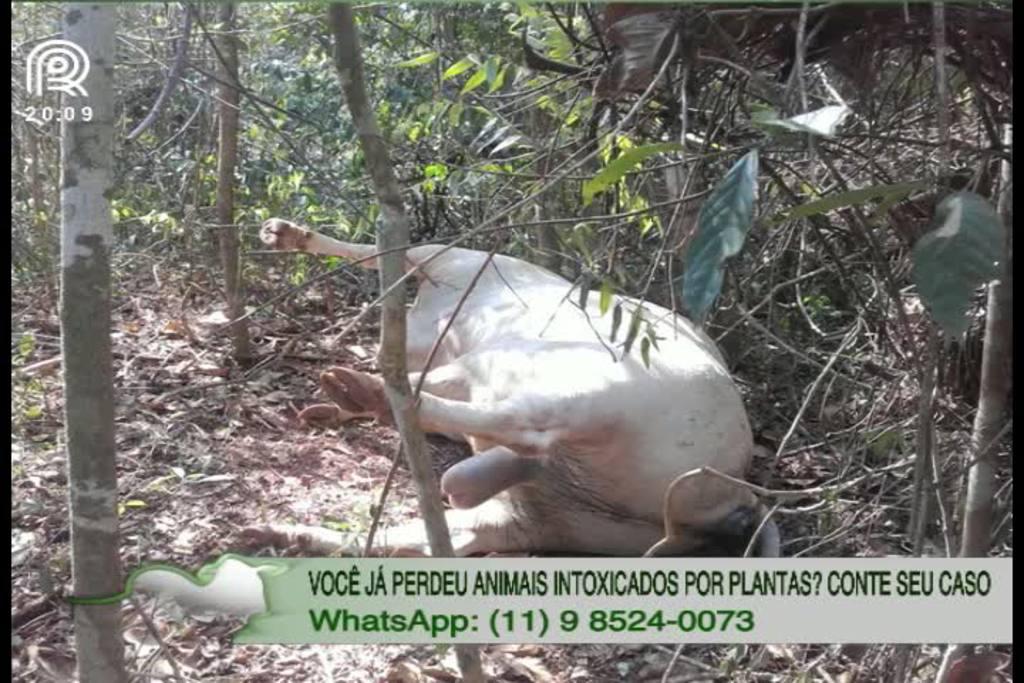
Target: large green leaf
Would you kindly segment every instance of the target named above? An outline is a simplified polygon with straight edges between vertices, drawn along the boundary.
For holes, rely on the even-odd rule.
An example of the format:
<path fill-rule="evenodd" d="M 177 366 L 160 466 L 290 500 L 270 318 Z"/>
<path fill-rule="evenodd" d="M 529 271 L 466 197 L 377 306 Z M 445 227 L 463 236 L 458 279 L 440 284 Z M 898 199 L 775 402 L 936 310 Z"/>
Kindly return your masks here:
<path fill-rule="evenodd" d="M 856 205 L 875 199 L 881 199 L 889 201 L 907 196 L 916 190 L 925 189 L 930 185 L 930 181 L 920 180 L 876 186 L 832 194 L 822 199 L 795 206 L 789 213 L 787 218 L 792 219 L 803 218 L 824 213 L 839 208 Z"/>
<path fill-rule="evenodd" d="M 686 254 L 683 288 L 683 301 L 693 319 L 699 322 L 705 317 L 721 290 L 724 261 L 738 253 L 752 224 L 757 187 L 758 157 L 757 149 L 753 149 L 734 164 L 725 177 L 716 187 L 701 209 L 696 230 Z"/>
<path fill-rule="evenodd" d="M 1003 255 L 1004 229 L 997 213 L 990 203 L 974 193 L 958 192 L 945 198 L 937 207 L 932 230 L 917 241 L 913 250 L 913 279 L 923 300 L 934 318 L 949 335 L 960 335 L 966 330 L 968 321 L 965 315 L 975 288 L 1000 275 L 999 262 Z"/>
<path fill-rule="evenodd" d="M 582 189 L 584 205 L 589 205 L 597 194 L 604 191 L 617 182 L 631 170 L 647 158 L 655 154 L 680 150 L 682 146 L 676 143 L 656 143 L 632 148 L 625 151 L 618 157 L 610 162 L 596 175 L 591 179 L 584 181 Z"/>
<path fill-rule="evenodd" d="M 438 59 L 439 55 L 437 52 L 432 51 L 426 52 L 415 57 L 398 63 L 396 66 L 409 68 L 429 64 Z"/>
<path fill-rule="evenodd" d="M 475 89 L 485 82 L 487 77 L 487 73 L 485 68 L 481 67 L 470 77 L 464 85 L 461 91 L 461 94 L 465 94 Z"/>
<path fill-rule="evenodd" d="M 465 57 L 446 69 L 442 75 L 442 80 L 447 80 L 457 76 L 477 65 L 475 61 L 468 57 Z"/>

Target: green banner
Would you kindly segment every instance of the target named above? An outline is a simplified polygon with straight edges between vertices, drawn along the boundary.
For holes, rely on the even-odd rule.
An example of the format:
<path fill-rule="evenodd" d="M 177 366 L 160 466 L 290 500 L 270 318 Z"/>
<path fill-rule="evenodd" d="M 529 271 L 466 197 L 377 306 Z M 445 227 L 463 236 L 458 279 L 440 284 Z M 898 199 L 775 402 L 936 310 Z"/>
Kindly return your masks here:
<path fill-rule="evenodd" d="M 132 574 L 122 595 L 74 600 L 78 603 L 114 602 L 138 591 L 157 595 L 195 614 L 224 614 L 248 619 L 235 638 L 235 643 L 642 643 L 646 642 L 731 643 L 798 642 L 861 643 L 1012 642 L 1012 559 L 867 559 L 554 559 L 526 558 L 440 559 L 253 558 L 227 555 L 191 574 L 166 564 L 143 567 Z M 835 619 L 821 619 L 822 614 L 842 615 Z"/>

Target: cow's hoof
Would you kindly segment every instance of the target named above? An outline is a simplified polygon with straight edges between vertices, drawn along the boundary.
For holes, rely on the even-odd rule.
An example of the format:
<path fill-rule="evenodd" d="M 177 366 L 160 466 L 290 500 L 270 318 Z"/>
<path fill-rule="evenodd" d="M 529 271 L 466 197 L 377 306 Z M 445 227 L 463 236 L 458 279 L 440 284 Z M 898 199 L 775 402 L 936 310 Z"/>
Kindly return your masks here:
<path fill-rule="evenodd" d="M 364 373 L 340 367 L 335 367 L 321 373 L 320 379 L 322 388 L 326 395 L 344 411 L 351 413 L 369 413 L 375 415 L 379 422 L 389 425 L 394 424 L 381 380 Z"/>
<path fill-rule="evenodd" d="M 271 218 L 263 223 L 260 233 L 260 238 L 263 243 L 277 250 L 304 250 L 306 244 L 312 236 L 311 232 L 283 219 Z"/>

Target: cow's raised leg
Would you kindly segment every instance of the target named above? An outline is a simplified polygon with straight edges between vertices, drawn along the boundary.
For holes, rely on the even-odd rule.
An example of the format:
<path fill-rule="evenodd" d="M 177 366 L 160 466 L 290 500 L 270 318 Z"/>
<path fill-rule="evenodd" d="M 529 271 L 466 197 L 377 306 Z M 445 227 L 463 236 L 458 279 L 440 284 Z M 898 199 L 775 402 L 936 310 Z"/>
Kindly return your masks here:
<path fill-rule="evenodd" d="M 552 446 L 563 436 L 557 406 L 547 405 L 551 401 L 544 396 L 534 397 L 524 394 L 520 400 L 510 399 L 489 403 L 453 400 L 425 392 L 420 393 L 419 418 L 421 428 L 428 432 L 462 434 L 475 438 L 477 451 L 495 445 L 503 445 L 523 455 L 536 456 L 550 451 Z M 322 379 L 325 392 L 343 409 L 355 413 L 373 413 L 383 424 L 394 424 L 384 392 L 382 380 L 369 374 L 345 368 L 337 367 L 323 373 Z"/>
<path fill-rule="evenodd" d="M 263 242 L 274 249 L 289 251 L 301 251 L 306 253 L 341 257 L 357 261 L 360 265 L 372 269 L 377 268 L 376 245 L 365 245 L 343 242 L 301 227 L 291 222 L 272 217 L 263 223 L 259 236 Z"/>
<path fill-rule="evenodd" d="M 263 223 L 260 233 L 261 240 L 273 249 L 287 251 L 299 251 L 311 254 L 340 257 L 351 260 L 364 268 L 377 269 L 377 247 L 373 244 L 356 244 L 335 239 L 279 218 L 270 218 Z M 442 276 L 448 284 L 458 289 L 468 283 L 487 259 L 486 252 L 435 245 L 409 246 L 405 253 L 405 271 L 418 267 L 417 276 L 433 280 Z"/>

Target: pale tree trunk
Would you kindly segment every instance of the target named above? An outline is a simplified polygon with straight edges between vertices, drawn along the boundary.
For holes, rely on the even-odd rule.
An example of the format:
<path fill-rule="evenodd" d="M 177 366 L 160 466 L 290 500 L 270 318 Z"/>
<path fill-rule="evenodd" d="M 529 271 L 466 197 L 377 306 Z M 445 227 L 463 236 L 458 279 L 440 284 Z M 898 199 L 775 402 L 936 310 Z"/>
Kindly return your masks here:
<path fill-rule="evenodd" d="M 989 285 L 978 409 L 974 421 L 970 453 L 973 462 L 969 470 L 965 502 L 963 532 L 960 555 L 964 557 L 983 557 L 990 550 L 994 488 L 994 455 L 997 449 L 992 442 L 1003 428 L 1011 385 L 1012 355 L 1012 175 L 1010 163 L 1003 161 L 1001 167 L 1000 193 L 997 208 L 1006 231 L 1004 275 Z M 1012 130 L 1008 125 L 1004 134 L 1005 149 L 1010 149 Z"/>
<path fill-rule="evenodd" d="M 366 94 L 359 41 L 351 6 L 333 3 L 329 9 L 329 23 L 334 39 L 334 63 L 367 162 L 382 218 L 377 234 L 377 248 L 382 254 L 378 259 L 382 292 L 404 275 L 405 252 L 399 250 L 409 243 L 409 223 L 386 144 L 380 132 Z M 436 557 L 452 557 L 454 552 L 444 515 L 439 486 L 430 463 L 425 437 L 416 420 L 416 410 L 406 368 L 406 290 L 400 286 L 383 299 L 381 314 L 381 342 L 378 360 L 385 383 L 385 391 L 393 413 L 418 496 L 420 512 L 424 520 L 432 554 Z M 455 646 L 464 681 L 475 682 L 485 680 L 476 646 Z"/>
<path fill-rule="evenodd" d="M 217 42 L 220 85 L 219 121 L 218 142 L 219 148 L 216 210 L 219 235 L 219 247 L 224 276 L 224 283 L 228 317 L 233 321 L 229 326 L 235 360 L 243 361 L 251 357 L 251 352 L 247 321 L 238 319 L 244 314 L 244 288 L 240 269 L 238 229 L 234 222 L 234 173 L 237 161 L 238 124 L 239 120 L 238 60 L 237 43 L 233 33 L 236 7 L 232 2 L 221 6 L 219 15 L 220 37 Z"/>
<path fill-rule="evenodd" d="M 111 210 L 108 197 L 113 183 L 114 96 L 113 83 L 116 7 L 104 4 L 73 4 L 66 7 L 63 22 L 64 38 L 81 46 L 88 56 L 92 67 L 83 85 L 89 96 L 63 99 L 66 106 L 92 106 L 95 117 L 89 122 L 63 122 L 61 131 L 62 153 L 61 213 L 62 217 L 61 292 L 60 309 L 64 384 L 66 445 L 70 502 L 73 590 L 76 597 L 101 597 L 121 591 L 115 458 L 113 378 L 110 329 L 111 321 L 110 255 L 112 239 Z M 79 678 L 84 683 L 115 683 L 128 680 L 124 668 L 119 604 L 75 606 L 73 612 Z"/>

